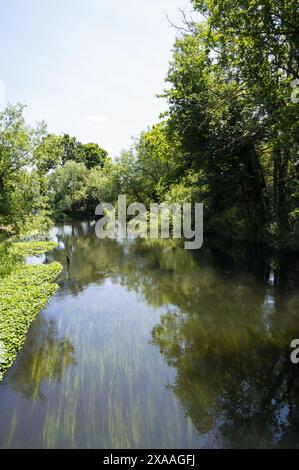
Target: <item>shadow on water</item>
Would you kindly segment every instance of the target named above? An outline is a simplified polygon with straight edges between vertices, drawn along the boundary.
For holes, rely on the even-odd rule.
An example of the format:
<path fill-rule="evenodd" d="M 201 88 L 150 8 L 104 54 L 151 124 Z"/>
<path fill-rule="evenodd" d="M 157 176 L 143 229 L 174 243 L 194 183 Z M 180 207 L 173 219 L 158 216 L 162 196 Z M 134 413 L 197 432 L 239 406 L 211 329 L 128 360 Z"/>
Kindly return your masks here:
<path fill-rule="evenodd" d="M 60 261 L 64 266 L 59 282 L 60 288 L 33 324 L 26 343 L 15 364 L 0 387 L 0 446 L 5 447 L 275 447 L 299 447 L 298 429 L 299 419 L 299 367 L 290 363 L 290 341 L 299 337 L 299 261 L 296 257 L 272 255 L 256 248 L 239 245 L 227 246 L 214 240 L 207 241 L 199 252 L 186 251 L 178 241 L 146 240 L 98 240 L 95 236 L 93 223 L 85 222 L 56 227 L 52 237 L 59 242 L 59 248 L 46 255 L 45 262 Z"/>

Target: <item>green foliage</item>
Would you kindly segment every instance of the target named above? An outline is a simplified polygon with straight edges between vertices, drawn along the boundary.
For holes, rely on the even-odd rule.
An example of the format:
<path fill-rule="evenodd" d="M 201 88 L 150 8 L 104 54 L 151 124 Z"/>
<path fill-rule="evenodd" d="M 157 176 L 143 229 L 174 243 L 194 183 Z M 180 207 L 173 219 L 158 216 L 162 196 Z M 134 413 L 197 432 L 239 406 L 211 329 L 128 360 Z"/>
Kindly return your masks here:
<path fill-rule="evenodd" d="M 36 163 L 37 168 L 40 174 L 47 174 L 50 170 L 54 170 L 57 166 L 61 165 L 62 161 L 63 146 L 62 145 L 62 137 L 54 134 L 49 134 L 44 137 L 42 141 L 35 151 Z"/>
<path fill-rule="evenodd" d="M 61 265 L 57 263 L 42 265 L 27 266 L 20 261 L 26 256 L 33 255 L 37 255 L 50 250 L 57 246 L 57 243 L 36 242 L 24 243 L 0 244 L 0 355 L 0 382 L 5 372 L 12 364 L 18 352 L 25 340 L 27 332 L 32 321 L 46 303 L 49 297 L 55 292 L 56 288 L 55 280 L 61 270 Z"/>
<path fill-rule="evenodd" d="M 101 181 L 101 169 L 110 165 L 107 152 L 101 148 L 98 144 L 94 143 L 83 144 L 67 134 L 60 136 L 49 134 L 42 141 L 35 152 L 37 171 L 43 184 L 44 192 L 46 195 L 46 204 L 44 208 L 45 211 L 49 210 L 55 220 L 59 220 L 84 217 L 94 214 L 95 208 L 99 201 L 94 201 L 94 199 L 100 191 Z M 103 180 L 107 173 L 103 169 Z"/>
<path fill-rule="evenodd" d="M 67 134 L 60 136 L 53 134 L 48 134 L 43 139 L 41 143 L 36 150 L 36 162 L 38 170 L 43 174 L 62 166 L 71 161 L 82 163 L 89 169 L 99 166 L 103 166 L 105 161 L 109 154 L 96 143 L 91 143 L 83 144 L 74 137 L 72 137 Z"/>
<path fill-rule="evenodd" d="M 58 218 L 88 214 L 88 205 L 87 184 L 89 171 L 98 172 L 108 161 L 108 153 L 95 143 L 83 144 L 67 134 L 60 136 L 48 134 L 44 123 L 40 124 L 34 129 L 27 125 L 24 118 L 24 105 L 12 106 L 8 105 L 6 109 L 0 113 L 0 227 L 11 230 L 17 234 L 48 230 L 51 225 L 51 216 Z"/>
<path fill-rule="evenodd" d="M 108 155 L 107 151 L 103 150 L 98 144 L 94 143 L 90 143 L 86 144 L 81 144 L 82 150 L 83 155 L 82 160 L 85 164 L 88 169 L 94 168 L 95 167 L 100 166 L 102 167 Z"/>
<path fill-rule="evenodd" d="M 211 0 L 193 2 L 196 9 L 206 17 L 201 23 L 186 22 L 184 33 L 176 41 L 167 79 L 170 85 L 163 96 L 167 98 L 169 106 L 162 122 L 141 134 L 130 152 L 123 152 L 117 162 L 113 177 L 110 181 L 117 191 L 125 193 L 132 199 L 145 202 L 166 200 L 170 202 L 190 201 L 205 203 L 205 230 L 226 238 L 246 239 L 255 242 L 267 244 L 278 249 L 295 249 L 298 223 L 296 212 L 299 200 L 298 181 L 299 130 L 298 125 L 298 103 L 291 102 L 292 80 L 298 76 L 298 42 L 297 35 L 298 12 L 294 2 L 278 2 Z"/>
<path fill-rule="evenodd" d="M 43 253 L 50 251 L 56 247 L 58 243 L 41 241 L 37 242 L 36 241 L 26 242 L 20 242 L 2 241 L 0 244 L 0 279 L 5 276 L 9 274 L 14 270 L 18 263 L 28 256 L 37 256 Z"/>
<path fill-rule="evenodd" d="M 34 130 L 25 125 L 22 106 L 7 108 L 0 116 L 0 224 L 18 232 L 25 227 L 47 225 L 51 214 L 55 220 L 90 217 L 100 201 L 115 203 L 119 194 L 127 194 L 129 201 L 139 201 L 148 204 L 153 201 L 181 201 L 203 202 L 205 207 L 205 230 L 224 237 L 239 238 L 269 245 L 278 249 L 294 250 L 298 248 L 299 161 L 299 138 L 298 103 L 291 99 L 293 80 L 299 77 L 298 9 L 296 0 L 192 0 L 193 7 L 205 18 L 199 23 L 186 20 L 184 31 L 176 40 L 167 77 L 168 87 L 163 96 L 168 100 L 168 108 L 161 121 L 140 135 L 130 150 L 123 151 L 115 163 L 109 159 L 105 150 L 93 143 L 83 144 L 67 134 L 60 136 L 47 133 L 44 124 Z"/>
<path fill-rule="evenodd" d="M 50 242 L 40 241 L 38 242 L 34 241 L 29 242 L 15 242 L 11 244 L 10 249 L 11 253 L 18 257 L 37 256 L 43 253 L 48 252 L 52 250 L 57 246 L 57 242 Z"/>
<path fill-rule="evenodd" d="M 86 191 L 88 171 L 83 163 L 77 163 L 74 161 L 70 160 L 63 166 L 58 168 L 50 175 L 48 185 L 49 183 L 49 191 L 51 202 L 55 215 L 62 217 L 65 215 L 71 217 L 71 216 L 76 217 L 84 208 L 84 202 L 86 198 Z"/>
<path fill-rule="evenodd" d="M 167 131 L 165 123 L 161 122 L 150 129 L 142 133 L 129 151 L 123 151 L 114 164 L 105 165 L 100 175 L 105 175 L 104 181 L 107 193 L 103 192 L 99 194 L 100 200 L 104 200 L 108 202 L 116 202 L 118 194 L 126 194 L 128 197 L 128 202 L 138 201 L 147 204 L 151 202 L 162 200 L 169 188 L 170 184 L 175 183 L 180 174 L 180 170 L 176 162 L 176 159 L 180 151 L 179 143 L 173 137 L 170 141 Z"/>
<path fill-rule="evenodd" d="M 29 164 L 34 138 L 34 131 L 25 125 L 23 114 L 23 106 L 19 105 L 15 107 L 9 106 L 0 113 L 0 225 L 11 225 L 18 231 L 29 210 L 29 201 L 31 197 L 30 183 L 31 176 L 25 172 L 25 167 Z M 28 199 L 23 197 L 24 193 L 23 188 L 30 191 Z"/>
<path fill-rule="evenodd" d="M 62 165 L 71 160 L 80 163 L 84 163 L 87 168 L 89 169 L 99 165 L 103 165 L 104 161 L 108 155 L 106 151 L 102 149 L 99 145 L 95 143 L 83 144 L 77 141 L 75 137 L 70 137 L 68 134 L 64 134 L 60 139 L 60 144 L 61 152 L 60 156 Z"/>
<path fill-rule="evenodd" d="M 181 204 L 198 202 L 204 200 L 205 196 L 208 192 L 208 188 L 205 182 L 205 178 L 203 172 L 199 172 L 194 170 L 190 171 L 177 182 L 170 186 L 170 188 L 165 194 L 165 201 L 170 204 L 175 203 L 179 203 Z"/>
<path fill-rule="evenodd" d="M 17 254 L 12 252 L 11 249 L 11 245 L 9 242 L 5 241 L 1 243 L 0 244 L 0 278 L 7 275 L 11 273 L 17 263 L 18 259 L 18 258 Z"/>
<path fill-rule="evenodd" d="M 25 107 L 21 105 L 13 106 L 8 105 L 0 114 L 0 226 L 15 233 L 18 233 L 25 228 L 29 229 L 31 224 L 37 225 L 35 220 L 38 216 L 39 226 L 43 225 L 46 217 L 47 205 L 47 199 L 45 193 L 45 183 L 42 174 L 36 170 L 37 164 L 37 160 L 39 156 L 37 151 L 46 133 L 45 125 L 42 123 L 37 125 L 34 129 L 26 124 L 23 115 Z"/>
<path fill-rule="evenodd" d="M 11 274 L 0 280 L 0 343 L 1 347 L 0 366 L 0 380 L 2 379 L 5 372 L 11 365 L 18 351 L 21 347 L 25 340 L 28 329 L 33 320 L 46 303 L 49 297 L 55 292 L 56 288 L 55 280 L 61 269 L 60 263 L 53 263 L 49 265 L 29 266 L 20 267 Z"/>
<path fill-rule="evenodd" d="M 93 168 L 89 171 L 87 185 L 87 210 L 89 215 L 94 215 L 96 206 L 101 202 L 116 202 L 118 196 L 123 190 L 125 182 L 125 167 L 114 163 L 111 160 L 107 159 L 102 167 L 97 167 Z"/>
<path fill-rule="evenodd" d="M 199 24 L 187 21 L 186 26 L 189 30 L 176 40 L 172 60 L 167 78 L 170 86 L 164 95 L 169 103 L 167 127 L 170 138 L 180 142 L 181 150 L 175 161 L 182 177 L 191 170 L 202 174 L 198 188 L 206 208 L 206 229 L 226 237 L 246 238 L 252 241 L 270 244 L 279 248 L 294 248 L 296 218 L 292 215 L 298 206 L 298 177 L 297 162 L 299 153 L 298 104 L 291 101 L 292 80 L 298 76 L 298 12 L 295 2 L 273 1 L 237 1 L 223 0 L 198 1 L 194 0 L 194 7 L 207 18 Z M 203 182 L 205 191 L 200 190 Z M 276 225 L 275 236 L 273 230 Z"/>

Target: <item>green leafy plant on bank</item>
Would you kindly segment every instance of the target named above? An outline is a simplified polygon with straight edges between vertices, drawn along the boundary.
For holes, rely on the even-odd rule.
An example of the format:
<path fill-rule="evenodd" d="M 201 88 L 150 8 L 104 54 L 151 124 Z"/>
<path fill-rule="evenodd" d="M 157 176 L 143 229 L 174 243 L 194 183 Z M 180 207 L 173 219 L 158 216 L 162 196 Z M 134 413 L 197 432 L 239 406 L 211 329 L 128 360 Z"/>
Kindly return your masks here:
<path fill-rule="evenodd" d="M 61 265 L 57 262 L 46 265 L 26 265 L 21 261 L 25 256 L 32 255 L 37 255 L 54 248 L 57 244 L 42 242 L 31 242 L 29 243 L 12 243 L 10 247 L 0 244 L 0 253 L 4 254 L 6 270 L 1 267 L 0 288 L 0 381 L 2 380 L 5 373 L 12 364 L 15 359 L 18 352 L 25 341 L 27 332 L 33 320 L 45 305 L 57 288 L 55 281 L 61 269 Z M 4 260 L 0 258 L 0 266 Z"/>
<path fill-rule="evenodd" d="M 14 254 L 18 256 L 24 257 L 29 256 L 37 256 L 43 253 L 50 251 L 56 247 L 58 243 L 52 242 L 16 242 L 12 244 L 11 251 Z"/>

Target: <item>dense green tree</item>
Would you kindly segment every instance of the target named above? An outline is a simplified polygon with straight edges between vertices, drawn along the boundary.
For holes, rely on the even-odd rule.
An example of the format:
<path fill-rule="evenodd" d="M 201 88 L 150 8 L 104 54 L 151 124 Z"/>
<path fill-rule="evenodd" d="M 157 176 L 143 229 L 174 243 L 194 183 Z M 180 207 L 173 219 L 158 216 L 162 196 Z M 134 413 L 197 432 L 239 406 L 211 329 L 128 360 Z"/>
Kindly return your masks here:
<path fill-rule="evenodd" d="M 173 85 L 166 94 L 170 105 L 168 125 L 171 132 L 180 137 L 184 151 L 182 165 L 185 173 L 191 168 L 199 173 L 198 185 L 206 206 L 207 217 L 213 229 L 223 235 L 234 234 L 240 236 L 247 235 L 254 240 L 261 239 L 267 219 L 267 201 L 265 191 L 265 181 L 261 164 L 256 148 L 260 138 L 260 125 L 254 111 L 254 107 L 247 99 L 245 91 L 235 80 L 229 80 L 222 68 L 219 64 L 212 61 L 203 44 L 203 38 L 207 33 L 205 28 L 199 27 L 197 33 L 185 36 L 176 42 L 172 64 L 167 79 Z"/>
<path fill-rule="evenodd" d="M 83 144 L 74 137 L 70 137 L 68 134 L 64 134 L 61 138 L 60 144 L 61 148 L 61 165 L 63 165 L 68 161 L 72 160 L 78 163 L 84 163 L 87 168 L 89 169 L 99 165 L 102 166 L 105 159 L 109 154 L 104 150 L 96 143 Z"/>
<path fill-rule="evenodd" d="M 86 144 L 81 144 L 81 147 L 83 155 L 82 160 L 84 164 L 85 162 L 86 167 L 89 169 L 93 168 L 97 166 L 103 166 L 105 161 L 106 160 L 108 156 L 108 152 L 101 148 L 98 144 L 94 143 L 88 143 Z"/>
<path fill-rule="evenodd" d="M 87 168 L 90 169 L 96 166 L 103 166 L 105 160 L 108 156 L 108 153 L 97 144 L 93 143 L 83 144 L 74 137 L 71 137 L 67 134 L 60 136 L 53 134 L 48 134 L 42 141 L 40 145 L 36 150 L 37 164 L 39 169 L 42 173 L 46 173 L 51 170 L 63 165 L 70 160 L 80 163 L 84 163 Z"/>
<path fill-rule="evenodd" d="M 170 183 L 176 181 L 179 174 L 177 167 L 176 159 L 180 151 L 178 142 L 168 137 L 165 123 L 161 122 L 150 129 L 142 133 L 136 141 L 130 151 L 123 152 L 117 160 L 118 174 L 117 180 L 122 192 L 126 193 L 135 201 L 139 201 L 147 204 L 162 199 L 168 188 Z"/>
<path fill-rule="evenodd" d="M 54 134 L 47 134 L 42 140 L 41 144 L 36 148 L 35 153 L 35 162 L 38 170 L 42 175 L 47 174 L 50 170 L 54 170 L 58 166 L 62 164 L 62 156 L 63 152 L 62 137 Z"/>
<path fill-rule="evenodd" d="M 85 213 L 85 209 L 87 194 L 86 190 L 87 186 L 88 171 L 84 164 L 70 160 L 50 174 L 48 182 L 49 196 L 53 214 L 56 219 L 67 217 L 70 218 L 75 218 Z"/>
<path fill-rule="evenodd" d="M 273 228 L 277 227 L 277 239 L 280 245 L 294 244 L 295 240 L 291 240 L 289 236 L 295 230 L 298 223 L 298 194 L 297 187 L 298 175 L 296 165 L 299 150 L 298 103 L 291 101 L 293 80 L 299 77 L 299 15 L 297 2 L 293 0 L 236 0 L 193 0 L 196 9 L 206 17 L 207 30 L 204 45 L 207 54 L 214 57 L 213 61 L 219 64 L 224 71 L 230 83 L 234 81 L 243 88 L 246 100 L 244 105 L 251 107 L 251 116 L 257 118 L 257 129 L 261 144 L 258 150 L 260 160 L 268 159 L 269 182 L 268 193 L 271 204 L 270 216 Z"/>
<path fill-rule="evenodd" d="M 298 103 L 291 100 L 293 80 L 298 77 L 298 12 L 295 2 L 211 0 L 212 1 L 195 1 L 193 6 L 206 18 L 201 22 L 187 21 L 183 33 L 176 41 L 167 80 L 171 85 L 164 94 L 169 104 L 166 123 L 167 133 L 171 140 L 179 142 L 179 149 L 175 161 L 177 182 L 167 181 L 171 188 L 171 198 L 183 189 L 191 171 L 192 187 L 189 197 L 200 196 L 205 204 L 206 228 L 222 236 L 245 238 L 257 242 L 270 243 L 274 246 L 288 249 L 298 247 L 297 236 L 299 231 L 298 214 Z"/>
<path fill-rule="evenodd" d="M 23 113 L 25 107 L 21 105 L 14 106 L 8 105 L 5 110 L 0 113 L 0 224 L 5 226 L 10 225 L 13 231 L 19 232 L 28 218 L 37 210 L 41 202 L 40 181 L 38 176 L 34 170 L 34 156 L 36 147 L 40 145 L 41 140 L 45 130 L 43 124 L 34 129 L 26 125 Z"/>

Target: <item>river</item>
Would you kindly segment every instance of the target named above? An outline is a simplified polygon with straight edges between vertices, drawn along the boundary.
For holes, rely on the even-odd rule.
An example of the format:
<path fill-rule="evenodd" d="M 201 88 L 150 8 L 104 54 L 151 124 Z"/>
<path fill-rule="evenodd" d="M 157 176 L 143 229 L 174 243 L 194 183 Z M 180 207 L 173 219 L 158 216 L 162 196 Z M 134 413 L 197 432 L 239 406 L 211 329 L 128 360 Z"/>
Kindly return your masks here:
<path fill-rule="evenodd" d="M 295 256 L 274 256 L 261 250 L 236 244 L 231 248 L 213 240 L 205 241 L 202 250 L 188 252 L 178 240 L 98 240 L 92 222 L 76 223 L 54 227 L 52 239 L 58 241 L 59 247 L 35 262 L 60 261 L 64 267 L 58 280 L 59 288 L 31 326 L 24 346 L 0 386 L 0 448 L 208 448 L 299 447 L 299 366 L 290 362 L 290 341 L 299 337 L 299 261 Z"/>

